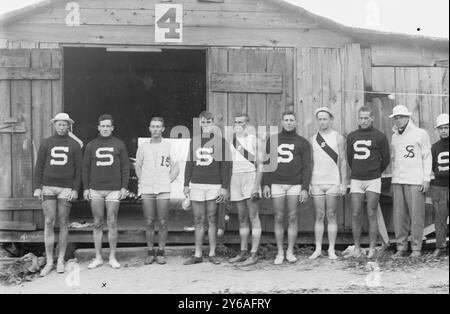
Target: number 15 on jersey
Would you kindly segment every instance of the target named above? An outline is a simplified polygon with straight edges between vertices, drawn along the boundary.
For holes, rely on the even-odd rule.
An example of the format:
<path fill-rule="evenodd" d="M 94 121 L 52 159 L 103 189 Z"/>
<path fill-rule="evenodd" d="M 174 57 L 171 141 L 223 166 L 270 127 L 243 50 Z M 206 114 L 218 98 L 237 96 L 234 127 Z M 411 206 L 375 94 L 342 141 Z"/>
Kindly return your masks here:
<path fill-rule="evenodd" d="M 183 43 L 183 6 L 180 4 L 156 4 L 155 11 L 155 42 L 168 43 Z"/>

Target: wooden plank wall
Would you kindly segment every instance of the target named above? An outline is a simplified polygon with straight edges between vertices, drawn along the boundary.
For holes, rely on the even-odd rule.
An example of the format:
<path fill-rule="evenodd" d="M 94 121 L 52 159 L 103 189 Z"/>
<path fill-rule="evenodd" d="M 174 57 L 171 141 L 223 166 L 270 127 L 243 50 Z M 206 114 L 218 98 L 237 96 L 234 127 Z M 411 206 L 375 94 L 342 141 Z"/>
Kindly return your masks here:
<path fill-rule="evenodd" d="M 223 3 L 201 2 L 194 0 L 176 0 L 171 2 L 183 5 L 184 45 L 239 46 L 272 46 L 287 47 L 291 46 L 306 47 L 339 47 L 353 41 L 348 35 L 325 29 L 308 17 L 279 5 L 260 0 L 230 0 Z M 0 33 L 0 37 L 9 39 L 18 38 L 29 41 L 42 41 L 58 43 L 123 44 L 155 44 L 154 32 L 155 16 L 155 5 L 158 1 L 138 0 L 116 0 L 112 1 L 96 0 L 79 0 L 80 25 L 73 27 L 66 25 L 66 18 L 70 12 L 65 10 L 63 3 L 19 22 L 8 25 Z"/>

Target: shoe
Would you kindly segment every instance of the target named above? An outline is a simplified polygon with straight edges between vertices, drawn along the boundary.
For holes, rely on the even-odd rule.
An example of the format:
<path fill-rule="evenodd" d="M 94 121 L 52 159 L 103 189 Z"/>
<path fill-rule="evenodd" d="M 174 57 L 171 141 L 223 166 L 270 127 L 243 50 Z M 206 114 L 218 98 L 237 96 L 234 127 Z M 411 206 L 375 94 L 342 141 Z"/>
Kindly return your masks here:
<path fill-rule="evenodd" d="M 249 266 L 253 265 L 257 263 L 259 259 L 257 255 L 257 253 L 253 253 L 240 265 L 243 266 Z"/>
<path fill-rule="evenodd" d="M 162 255 L 158 255 L 160 256 L 156 256 L 156 262 L 161 265 L 167 264 L 166 263 L 166 261 L 164 256 Z"/>
<path fill-rule="evenodd" d="M 407 254 L 406 251 L 402 250 L 398 250 L 392 257 L 393 259 L 397 259 L 406 257 Z"/>
<path fill-rule="evenodd" d="M 286 256 L 286 260 L 290 263 L 294 263 L 298 261 L 298 260 L 293 253 L 288 253 L 287 251 Z"/>
<path fill-rule="evenodd" d="M 155 262 L 155 256 L 153 255 L 149 255 L 145 258 L 144 263 L 145 265 L 149 265 Z"/>
<path fill-rule="evenodd" d="M 410 255 L 409 257 L 412 258 L 418 258 L 422 256 L 421 252 L 419 251 L 413 251 Z"/>
<path fill-rule="evenodd" d="M 446 249 L 444 248 L 437 248 L 433 253 L 433 255 L 432 253 L 433 258 L 439 258 L 443 256 L 445 256 L 446 252 Z"/>
<path fill-rule="evenodd" d="M 120 269 L 121 267 L 120 263 L 117 263 L 119 262 L 115 259 L 110 259 L 109 261 L 109 265 L 114 269 Z"/>
<path fill-rule="evenodd" d="M 283 263 L 284 259 L 284 254 L 278 254 L 275 259 L 274 262 L 275 265 L 281 265 Z"/>
<path fill-rule="evenodd" d="M 198 264 L 203 262 L 203 258 L 202 257 L 198 257 L 192 256 L 192 257 L 184 262 L 183 265 L 189 265 Z"/>
<path fill-rule="evenodd" d="M 40 277 L 44 277 L 48 275 L 52 270 L 54 265 L 52 264 L 47 264 L 42 270 L 40 273 Z"/>
<path fill-rule="evenodd" d="M 209 256 L 209 262 L 215 265 L 221 264 L 220 263 L 219 259 L 215 256 Z"/>
<path fill-rule="evenodd" d="M 65 271 L 65 267 L 64 263 L 57 263 L 56 272 L 60 274 L 64 273 Z"/>
<path fill-rule="evenodd" d="M 369 249 L 368 258 L 368 259 L 372 259 L 376 258 L 377 253 L 375 249 Z"/>
<path fill-rule="evenodd" d="M 228 261 L 231 263 L 237 263 L 246 261 L 248 257 L 248 252 L 246 251 L 241 251 L 238 255 L 234 257 L 229 259 Z"/>
<path fill-rule="evenodd" d="M 334 251 L 328 251 L 328 256 L 330 260 L 337 260 L 338 258 Z"/>
<path fill-rule="evenodd" d="M 308 258 L 312 260 L 319 258 L 318 257 L 322 256 L 322 252 L 321 250 L 319 251 L 317 250 Z"/>
<path fill-rule="evenodd" d="M 95 259 L 88 265 L 88 269 L 93 269 L 99 267 L 103 265 L 103 260 Z"/>

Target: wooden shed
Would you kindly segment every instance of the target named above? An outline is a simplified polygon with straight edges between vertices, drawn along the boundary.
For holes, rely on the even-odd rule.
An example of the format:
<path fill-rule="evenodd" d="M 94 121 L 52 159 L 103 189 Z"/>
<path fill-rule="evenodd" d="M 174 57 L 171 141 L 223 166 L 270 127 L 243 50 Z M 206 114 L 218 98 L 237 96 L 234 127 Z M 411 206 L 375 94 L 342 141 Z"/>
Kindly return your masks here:
<path fill-rule="evenodd" d="M 338 113 L 334 127 L 345 135 L 357 127 L 356 110 L 368 101 L 376 112 L 376 126 L 390 137 L 392 124 L 387 117 L 394 105 L 405 104 L 413 112 L 415 121 L 428 130 L 433 140 L 437 138 L 432 123 L 438 114 L 449 111 L 448 84 L 449 40 L 372 31 L 347 27 L 280 0 L 79 0 L 75 1 L 47 0 L 0 17 L 0 242 L 43 242 L 43 218 L 40 203 L 32 198 L 32 178 L 37 146 L 53 132 L 49 120 L 56 112 L 67 111 L 75 120 L 74 133 L 86 143 L 96 135 L 96 117 L 106 111 L 116 116 L 116 136 L 125 140 L 131 157 L 137 149 L 137 138 L 148 136 L 146 129 L 150 115 L 160 114 L 166 117 L 168 128 L 182 124 L 192 129 L 192 118 L 205 109 L 212 110 L 221 126 L 230 124 L 233 113 L 248 111 L 254 126 L 278 125 L 285 109 L 295 110 L 299 118 L 298 133 L 308 139 L 316 130 L 313 111 L 320 106 L 328 106 Z M 143 221 L 139 204 L 122 204 L 119 220 L 119 241 L 123 243 L 145 243 Z M 192 225 L 192 214 L 184 211 L 175 200 L 170 215 L 170 243 L 193 243 L 193 234 L 184 228 Z M 308 204 L 301 209 L 299 243 L 313 243 L 313 208 Z M 340 243 L 351 242 L 351 212 L 348 200 L 343 200 L 339 213 Z M 270 202 L 262 202 L 263 242 L 273 242 L 273 221 Z M 237 218 L 232 209 L 224 241 L 237 244 L 239 238 Z M 88 204 L 80 202 L 73 207 L 71 221 L 91 221 Z M 91 231 L 87 229 L 71 230 L 71 239 L 75 242 L 92 242 Z M 388 230 L 392 232 L 392 211 L 388 196 L 382 207 Z"/>

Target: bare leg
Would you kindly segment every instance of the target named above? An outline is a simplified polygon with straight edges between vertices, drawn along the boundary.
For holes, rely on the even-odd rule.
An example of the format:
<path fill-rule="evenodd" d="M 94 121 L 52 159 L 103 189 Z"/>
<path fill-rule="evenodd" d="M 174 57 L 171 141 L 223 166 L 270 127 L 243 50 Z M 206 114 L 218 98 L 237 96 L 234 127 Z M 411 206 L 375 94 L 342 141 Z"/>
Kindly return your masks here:
<path fill-rule="evenodd" d="M 216 252 L 217 240 L 217 227 L 216 220 L 217 206 L 218 206 L 214 199 L 206 202 L 207 210 L 207 216 L 209 225 L 208 229 L 208 233 L 209 243 L 210 249 L 209 256 L 215 256 Z"/>
<path fill-rule="evenodd" d="M 70 215 L 71 203 L 64 199 L 58 199 L 58 206 L 59 228 L 59 244 L 58 265 L 57 272 L 64 272 L 64 261 L 65 253 L 67 248 L 68 236 L 68 229 L 69 219 Z"/>
<path fill-rule="evenodd" d="M 95 261 L 99 262 L 102 261 L 102 257 L 101 253 L 102 247 L 102 241 L 103 231 L 104 219 L 105 203 L 104 199 L 97 198 L 91 200 L 91 208 L 94 220 L 94 225 L 93 234 L 95 250 L 96 254 L 95 255 Z"/>
<path fill-rule="evenodd" d="M 330 259 L 337 259 L 335 252 L 335 246 L 337 235 L 338 228 L 336 212 L 337 208 L 337 202 L 339 199 L 339 197 L 333 196 L 326 196 L 326 210 L 328 225 L 328 239 L 329 243 L 328 254 Z"/>
<path fill-rule="evenodd" d="M 245 201 L 239 201 L 235 203 L 237 208 L 240 227 L 239 230 L 241 242 L 241 251 L 248 251 L 248 238 L 250 233 L 249 218 L 249 213 L 247 209 L 247 204 L 249 204 Z"/>
<path fill-rule="evenodd" d="M 147 198 L 143 198 L 142 201 L 142 205 L 144 216 L 146 223 L 146 240 L 148 248 L 149 251 L 153 251 L 154 247 L 154 236 L 155 232 L 154 228 L 156 217 L 156 201 L 155 199 Z"/>
<path fill-rule="evenodd" d="M 56 216 L 56 211 L 57 203 L 56 199 L 45 199 L 42 204 L 45 220 L 44 232 L 44 236 L 46 256 L 46 265 L 41 272 L 41 276 L 46 276 L 50 272 L 53 267 L 54 262 L 53 258 L 54 246 L 54 227 Z"/>
<path fill-rule="evenodd" d="M 195 228 L 195 257 L 199 258 L 202 257 L 202 252 L 204 233 L 204 227 L 205 213 L 206 209 L 205 206 L 205 202 L 202 202 L 192 201 L 192 207 L 194 216 Z"/>
<path fill-rule="evenodd" d="M 109 264 L 114 268 L 120 268 L 120 264 L 117 262 L 116 255 L 116 250 L 118 239 L 117 221 L 120 204 L 120 202 L 112 201 L 106 201 L 107 218 L 108 232 L 108 237 L 110 249 Z"/>
<path fill-rule="evenodd" d="M 291 263 L 296 261 L 294 254 L 294 247 L 297 239 L 298 231 L 298 206 L 297 208 L 299 196 L 297 195 L 294 196 L 290 195 L 287 198 L 288 217 L 289 221 L 288 226 L 288 246 L 286 255 L 288 259 Z"/>
<path fill-rule="evenodd" d="M 315 210 L 315 223 L 314 230 L 315 234 L 316 246 L 314 253 L 308 258 L 315 259 L 322 255 L 322 245 L 324 229 L 325 207 L 325 197 L 314 197 L 313 199 Z"/>
<path fill-rule="evenodd" d="M 157 200 L 157 209 L 159 225 L 158 237 L 159 243 L 159 250 L 160 250 L 164 251 L 168 236 L 168 228 L 169 204 L 170 200 L 168 199 L 159 199 L 161 200 Z"/>
<path fill-rule="evenodd" d="M 369 239 L 370 237 L 369 259 L 374 257 L 378 234 L 378 226 L 377 213 L 379 201 L 379 194 L 372 192 L 367 192 L 367 206 L 369 226 Z"/>
<path fill-rule="evenodd" d="M 275 213 L 274 220 L 274 229 L 277 247 L 278 251 L 278 255 L 282 255 L 284 256 L 283 244 L 284 232 L 284 221 L 285 213 L 284 215 L 285 208 L 286 196 L 280 196 L 282 197 L 277 197 L 273 198 L 273 204 Z"/>
<path fill-rule="evenodd" d="M 252 233 L 252 244 L 251 253 L 257 253 L 260 242 L 262 232 L 261 223 L 259 216 L 259 205 L 258 201 L 254 201 L 248 198 L 247 203 L 247 207 L 249 211 L 249 215 L 251 223 Z"/>
<path fill-rule="evenodd" d="M 361 216 L 365 195 L 361 193 L 352 193 L 351 195 L 352 209 L 353 207 L 352 216 L 352 228 L 355 248 L 354 249 L 354 256 L 358 258 L 361 254 L 360 244 L 362 227 L 361 224 Z"/>

